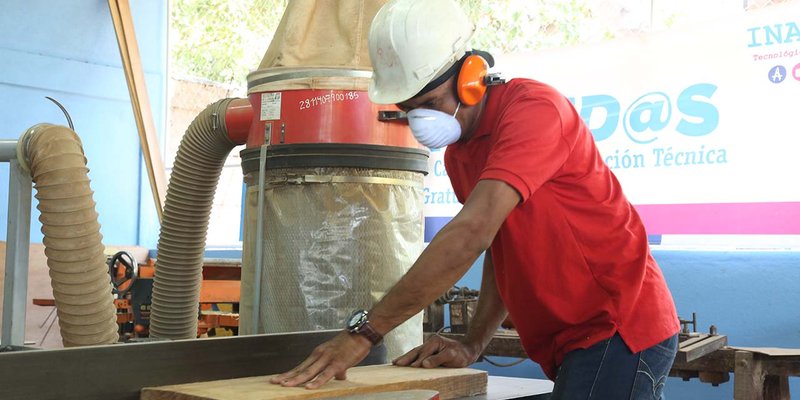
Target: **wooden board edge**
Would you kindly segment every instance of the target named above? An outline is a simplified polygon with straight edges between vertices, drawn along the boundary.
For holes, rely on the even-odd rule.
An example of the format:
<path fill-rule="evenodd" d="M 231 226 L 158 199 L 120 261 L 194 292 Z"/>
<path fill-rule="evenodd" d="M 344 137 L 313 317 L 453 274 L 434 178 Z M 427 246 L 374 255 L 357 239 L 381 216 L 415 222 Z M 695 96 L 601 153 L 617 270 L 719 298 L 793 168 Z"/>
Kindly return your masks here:
<path fill-rule="evenodd" d="M 467 374 L 434 377 L 423 381 L 416 381 L 417 385 L 410 389 L 405 381 L 394 382 L 369 386 L 348 387 L 349 392 L 345 394 L 340 391 L 320 391 L 315 394 L 310 393 L 301 399 L 331 398 L 346 396 L 365 395 L 387 392 L 410 390 L 427 390 L 439 392 L 439 400 L 453 399 L 486 394 L 488 389 L 488 372 L 470 368 L 458 369 L 471 372 Z M 202 382 L 142 388 L 140 395 L 140 400 L 217 400 L 212 397 L 205 397 L 201 395 L 182 393 L 175 390 Z M 276 399 L 294 399 L 301 400 L 300 396 L 292 396 L 288 397 L 276 397 Z M 224 381 L 248 380 L 257 377 L 245 377 L 247 378 L 228 379 Z M 265 375 L 257 378 L 266 378 Z"/>

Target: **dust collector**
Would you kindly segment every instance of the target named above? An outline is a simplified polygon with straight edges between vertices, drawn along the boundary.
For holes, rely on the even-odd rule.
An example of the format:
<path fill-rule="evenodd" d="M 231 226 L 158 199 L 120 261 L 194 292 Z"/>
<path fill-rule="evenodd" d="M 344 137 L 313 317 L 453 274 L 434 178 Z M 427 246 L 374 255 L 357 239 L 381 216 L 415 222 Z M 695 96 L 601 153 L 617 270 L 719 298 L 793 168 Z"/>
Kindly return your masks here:
<path fill-rule="evenodd" d="M 245 182 L 243 265 L 240 310 L 240 334 L 287 332 L 342 328 L 346 318 L 356 309 L 368 309 L 400 279 L 421 252 L 423 240 L 422 189 L 428 154 L 414 139 L 406 125 L 391 121 L 393 107 L 378 106 L 370 102 L 366 91 L 372 73 L 365 42 L 371 19 L 385 1 L 292 1 L 288 7 L 269 49 L 257 70 L 248 75 L 248 96 L 255 114 L 241 158 Z M 414 317 L 384 338 L 389 358 L 399 355 L 422 342 L 421 316 Z"/>
<path fill-rule="evenodd" d="M 385 1 L 367 0 L 333 1 L 293 0 L 289 5 L 259 68 L 248 76 L 248 99 L 225 99 L 213 104 L 195 118 L 181 142 L 167 192 L 158 250 L 150 326 L 151 337 L 185 340 L 196 336 L 199 289 L 208 220 L 216 187 L 225 158 L 237 144 L 247 143 L 241 154 L 246 190 L 244 202 L 243 257 L 240 305 L 240 334 L 291 332 L 343 328 L 345 319 L 356 309 L 368 309 L 396 283 L 421 253 L 423 240 L 422 189 L 428 154 L 415 140 L 406 125 L 391 119 L 396 108 L 372 104 L 366 94 L 371 72 L 366 40 L 370 22 Z M 421 314 L 394 330 L 385 339 L 388 357 L 396 357 L 422 342 Z"/>

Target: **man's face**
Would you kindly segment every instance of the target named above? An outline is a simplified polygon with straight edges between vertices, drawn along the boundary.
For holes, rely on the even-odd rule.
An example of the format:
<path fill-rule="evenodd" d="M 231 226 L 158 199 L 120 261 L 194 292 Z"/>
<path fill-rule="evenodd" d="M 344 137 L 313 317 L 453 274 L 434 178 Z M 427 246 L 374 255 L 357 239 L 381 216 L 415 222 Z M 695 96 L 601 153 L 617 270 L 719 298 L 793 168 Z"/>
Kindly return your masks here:
<path fill-rule="evenodd" d="M 456 77 L 454 76 L 436 88 L 421 96 L 396 104 L 397 107 L 406 112 L 416 108 L 423 108 L 435 110 L 446 113 L 450 115 L 454 114 L 459 103 L 456 97 L 454 87 Z M 483 101 L 475 106 L 467 106 L 461 105 L 458 112 L 455 116 L 462 129 L 461 140 L 468 140 L 472 135 L 477 127 L 482 109 L 483 105 Z"/>
<path fill-rule="evenodd" d="M 454 95 L 453 84 L 454 78 L 450 78 L 438 87 L 422 95 L 405 101 L 395 105 L 405 112 L 418 108 L 425 108 L 440 111 L 452 115 L 454 114 L 458 103 Z"/>

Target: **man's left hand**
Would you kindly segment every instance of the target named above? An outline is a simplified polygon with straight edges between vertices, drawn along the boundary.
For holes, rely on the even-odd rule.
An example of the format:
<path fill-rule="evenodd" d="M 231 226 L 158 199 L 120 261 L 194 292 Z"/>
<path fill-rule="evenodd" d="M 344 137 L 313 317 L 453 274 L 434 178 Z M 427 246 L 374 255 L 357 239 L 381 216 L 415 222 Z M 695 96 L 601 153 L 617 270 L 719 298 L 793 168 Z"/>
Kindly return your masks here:
<path fill-rule="evenodd" d="M 332 379 L 342 380 L 346 379 L 346 373 L 347 369 L 357 364 L 367 356 L 372 346 L 371 342 L 361 335 L 353 334 L 343 331 L 329 341 L 317 346 L 308 358 L 293 369 L 270 379 L 271 383 L 289 387 L 303 385 L 308 389 L 314 389 L 318 388 Z"/>

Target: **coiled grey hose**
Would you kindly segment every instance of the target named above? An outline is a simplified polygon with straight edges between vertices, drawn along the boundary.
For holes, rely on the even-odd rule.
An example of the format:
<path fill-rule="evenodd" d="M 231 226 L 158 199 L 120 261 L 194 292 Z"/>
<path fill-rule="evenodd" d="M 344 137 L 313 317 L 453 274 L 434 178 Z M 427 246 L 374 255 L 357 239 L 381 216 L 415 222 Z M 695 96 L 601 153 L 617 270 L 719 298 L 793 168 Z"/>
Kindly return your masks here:
<path fill-rule="evenodd" d="M 150 321 L 150 337 L 171 339 L 188 339 L 197 337 L 198 304 L 202 270 L 209 219 L 214 196 L 226 157 L 237 144 L 230 140 L 224 121 L 225 112 L 233 99 L 224 99 L 210 105 L 194 119 L 180 143 L 167 191 L 157 255 Z"/>

